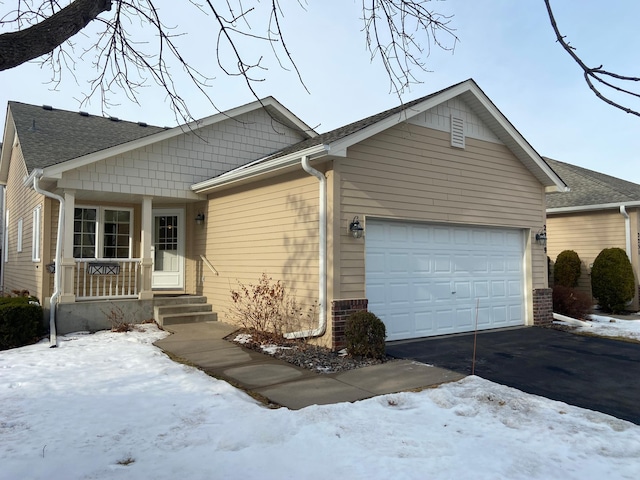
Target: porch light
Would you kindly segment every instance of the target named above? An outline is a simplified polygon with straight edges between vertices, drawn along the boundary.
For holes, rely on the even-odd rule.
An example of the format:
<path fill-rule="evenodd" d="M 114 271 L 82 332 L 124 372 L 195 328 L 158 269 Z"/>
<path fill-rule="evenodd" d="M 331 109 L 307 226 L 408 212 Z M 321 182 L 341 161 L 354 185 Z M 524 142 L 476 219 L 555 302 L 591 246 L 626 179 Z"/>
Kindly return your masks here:
<path fill-rule="evenodd" d="M 536 233 L 535 238 L 536 242 L 543 247 L 545 252 L 547 251 L 547 238 L 546 225 L 545 225 Z"/>
<path fill-rule="evenodd" d="M 195 221 L 197 225 L 202 225 L 204 222 L 205 217 L 203 213 L 201 212 L 197 214 L 195 218 Z"/>
<path fill-rule="evenodd" d="M 358 239 L 362 237 L 363 235 L 364 229 L 360 223 L 359 221 L 359 217 L 355 216 L 349 225 L 349 232 L 354 238 Z"/>

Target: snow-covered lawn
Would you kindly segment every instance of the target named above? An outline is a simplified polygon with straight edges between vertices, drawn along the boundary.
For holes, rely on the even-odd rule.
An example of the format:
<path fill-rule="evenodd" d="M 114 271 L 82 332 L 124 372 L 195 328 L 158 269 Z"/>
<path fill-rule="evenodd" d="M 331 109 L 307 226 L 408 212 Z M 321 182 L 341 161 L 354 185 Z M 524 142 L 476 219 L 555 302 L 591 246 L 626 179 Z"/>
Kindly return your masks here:
<path fill-rule="evenodd" d="M 581 328 L 578 330 L 584 330 L 596 335 L 611 337 L 622 337 L 640 341 L 640 320 L 630 320 L 618 319 L 601 315 L 590 315 L 591 322 L 591 327 Z"/>
<path fill-rule="evenodd" d="M 0 478 L 5 479 L 244 479 L 387 479 L 599 479 L 638 478 L 640 459 L 640 428 L 623 420 L 530 395 L 474 377 L 422 392 L 382 396 L 356 403 L 309 407 L 299 411 L 267 409 L 246 394 L 195 369 L 171 361 L 151 343 L 166 334 L 147 324 L 142 332 L 79 334 L 61 337 L 59 349 L 49 349 L 47 342 L 0 353 Z"/>

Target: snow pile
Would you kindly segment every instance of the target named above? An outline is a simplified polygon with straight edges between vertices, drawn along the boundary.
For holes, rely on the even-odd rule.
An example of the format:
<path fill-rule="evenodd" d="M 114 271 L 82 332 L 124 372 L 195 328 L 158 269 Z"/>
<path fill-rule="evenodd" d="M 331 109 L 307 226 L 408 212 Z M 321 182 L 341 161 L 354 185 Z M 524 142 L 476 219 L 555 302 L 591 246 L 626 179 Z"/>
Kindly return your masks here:
<path fill-rule="evenodd" d="M 640 320 L 634 320 L 618 319 L 611 317 L 599 315 L 590 315 L 591 326 L 588 330 L 590 333 L 601 336 L 629 338 L 640 342 Z"/>
<path fill-rule="evenodd" d="M 475 377 L 422 392 L 382 396 L 356 403 L 309 407 L 299 411 L 267 409 L 242 392 L 191 367 L 174 363 L 150 343 L 165 335 L 150 324 L 142 332 L 81 334 L 63 337 L 57 350 L 44 343 L 0 353 L 0 479 L 127 479 L 296 478 L 315 479 L 338 478 L 361 479 L 389 478 L 564 479 L 637 478 L 640 449 L 640 427 L 613 417 L 523 393 Z"/>

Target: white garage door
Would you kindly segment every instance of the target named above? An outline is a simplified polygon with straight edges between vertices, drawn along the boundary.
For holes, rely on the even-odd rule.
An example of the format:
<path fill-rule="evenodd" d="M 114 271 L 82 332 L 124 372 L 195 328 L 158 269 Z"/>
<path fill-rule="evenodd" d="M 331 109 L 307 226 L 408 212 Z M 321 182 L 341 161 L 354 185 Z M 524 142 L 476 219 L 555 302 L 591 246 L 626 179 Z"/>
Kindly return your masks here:
<path fill-rule="evenodd" d="M 387 328 L 387 341 L 473 331 L 476 326 L 477 311 L 477 329 L 487 329 L 523 325 L 525 320 L 524 309 L 523 232 L 519 230 L 477 227 L 454 226 L 367 220 L 366 227 L 366 294 L 370 310 L 382 319 Z"/>

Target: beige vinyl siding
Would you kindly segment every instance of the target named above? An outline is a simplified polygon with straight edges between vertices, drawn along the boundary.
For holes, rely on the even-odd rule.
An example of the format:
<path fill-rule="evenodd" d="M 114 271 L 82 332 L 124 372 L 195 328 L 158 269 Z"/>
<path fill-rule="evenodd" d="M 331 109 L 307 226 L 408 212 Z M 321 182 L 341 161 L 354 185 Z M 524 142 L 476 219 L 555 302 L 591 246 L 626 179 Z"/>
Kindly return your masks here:
<path fill-rule="evenodd" d="M 582 265 L 578 288 L 591 296 L 590 268 L 598 254 L 604 249 L 615 247 L 626 249 L 625 221 L 623 216 L 616 209 L 595 211 L 555 214 L 550 214 L 547 219 L 548 245 L 548 256 L 554 263 L 558 254 L 565 250 L 574 250 L 579 255 Z M 636 220 L 631 222 L 632 259 L 637 283 L 638 267 L 638 241 L 637 236 L 638 214 L 637 210 L 629 212 L 631 218 Z M 638 299 L 636 294 L 636 309 Z"/>
<path fill-rule="evenodd" d="M 45 198 L 30 188 L 23 185 L 24 179 L 28 174 L 19 144 L 18 145 L 13 147 L 7 182 L 7 203 L 6 207 L 9 213 L 8 244 L 8 263 L 3 263 L 4 273 L 4 291 L 9 292 L 16 290 L 26 290 L 43 302 L 43 268 L 45 257 L 45 252 L 43 242 L 43 225 L 46 220 L 44 205 Z M 40 237 L 40 262 L 32 262 L 33 216 L 33 211 L 38 205 L 42 205 Z M 23 223 L 22 240 L 22 252 L 17 253 L 18 229 L 18 222 L 21 218 Z"/>
<path fill-rule="evenodd" d="M 198 258 L 201 251 L 220 274 L 216 275 L 203 265 L 198 266 L 203 275 L 202 291 L 217 312 L 220 320 L 231 321 L 228 315 L 231 289 L 237 289 L 239 281 L 245 284 L 257 284 L 260 277 L 264 272 L 275 280 L 283 280 L 288 291 L 294 293 L 299 304 L 310 306 L 318 297 L 318 180 L 304 173 L 297 172 L 261 182 L 211 195 L 207 204 L 204 234 L 194 235 L 194 255 Z"/>
<path fill-rule="evenodd" d="M 467 138 L 465 149 L 451 148 L 449 133 L 412 125 L 402 124 L 379 134 L 349 149 L 347 158 L 339 162 L 342 195 L 340 201 L 341 223 L 345 225 L 356 215 L 395 219 L 519 228 L 530 232 L 531 236 L 544 225 L 544 188 L 522 164 L 504 145 Z M 340 237 L 340 298 L 363 298 L 365 294 L 364 267 L 364 242 L 355 240 L 347 235 L 345 226 Z M 532 245 L 533 269 L 527 265 L 533 276 L 526 283 L 533 288 L 547 287 L 545 257 L 542 247 Z"/>

